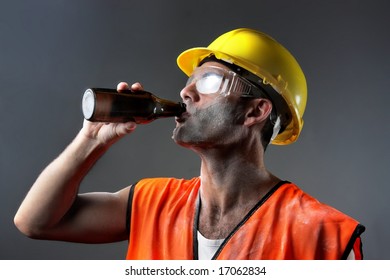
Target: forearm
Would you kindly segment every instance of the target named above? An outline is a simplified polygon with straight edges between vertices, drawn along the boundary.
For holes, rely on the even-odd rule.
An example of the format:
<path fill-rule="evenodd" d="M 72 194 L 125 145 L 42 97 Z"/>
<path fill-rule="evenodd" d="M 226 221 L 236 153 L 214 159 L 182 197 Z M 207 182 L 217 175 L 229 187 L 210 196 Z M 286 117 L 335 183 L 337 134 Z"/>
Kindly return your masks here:
<path fill-rule="evenodd" d="M 54 226 L 59 223 L 64 216 L 71 208 L 77 196 L 80 183 L 92 166 L 103 154 L 108 149 L 109 145 L 102 145 L 97 141 L 86 137 L 83 133 L 79 133 L 72 143 L 50 164 L 44 170 L 39 176 L 31 188 L 21 205 L 15 217 L 15 225 L 24 233 L 33 237 L 40 234 L 39 232 Z"/>

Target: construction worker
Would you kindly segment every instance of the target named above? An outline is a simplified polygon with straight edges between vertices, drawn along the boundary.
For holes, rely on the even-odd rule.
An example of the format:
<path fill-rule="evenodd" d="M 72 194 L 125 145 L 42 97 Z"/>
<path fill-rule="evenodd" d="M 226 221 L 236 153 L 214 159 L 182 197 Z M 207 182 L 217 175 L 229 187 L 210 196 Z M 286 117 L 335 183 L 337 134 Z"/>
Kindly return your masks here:
<path fill-rule="evenodd" d="M 268 144 L 285 145 L 296 142 L 302 129 L 307 97 L 306 80 L 301 68 L 289 51 L 269 36 L 256 30 L 241 28 L 222 34 L 207 47 L 189 49 L 180 54 L 177 60 L 179 67 L 189 78 L 180 95 L 188 110 L 177 118 L 172 138 L 176 143 L 192 150 L 201 158 L 200 176 L 190 179 L 162 178 L 146 178 L 115 193 L 79 193 L 79 185 L 93 165 L 116 141 L 135 130 L 136 123 L 93 123 L 86 121 L 73 142 L 39 176 L 21 205 L 15 217 L 15 223 L 21 232 L 32 238 L 94 243 L 128 240 L 127 259 L 362 259 L 361 235 L 365 228 L 352 218 L 304 193 L 299 187 L 272 174 L 265 168 L 264 155 Z M 117 85 L 118 92 L 129 88 L 127 83 L 122 82 Z M 142 90 L 143 86 L 136 82 L 131 87 L 132 91 Z"/>

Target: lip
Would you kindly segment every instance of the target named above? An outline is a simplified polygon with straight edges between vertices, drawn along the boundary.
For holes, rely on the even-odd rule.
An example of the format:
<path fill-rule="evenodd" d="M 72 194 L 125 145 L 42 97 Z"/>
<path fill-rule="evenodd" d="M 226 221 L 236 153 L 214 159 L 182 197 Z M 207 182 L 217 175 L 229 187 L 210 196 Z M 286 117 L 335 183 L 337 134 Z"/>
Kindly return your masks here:
<path fill-rule="evenodd" d="M 182 123 L 186 121 L 186 119 L 188 119 L 190 115 L 188 112 L 185 112 L 179 116 L 175 117 L 175 121 L 178 123 Z"/>

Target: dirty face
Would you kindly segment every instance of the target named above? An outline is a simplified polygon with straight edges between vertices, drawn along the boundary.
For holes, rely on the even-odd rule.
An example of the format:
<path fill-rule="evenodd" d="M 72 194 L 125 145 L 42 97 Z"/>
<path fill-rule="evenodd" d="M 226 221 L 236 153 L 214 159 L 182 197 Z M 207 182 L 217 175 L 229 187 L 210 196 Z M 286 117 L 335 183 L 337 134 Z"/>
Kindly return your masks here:
<path fill-rule="evenodd" d="M 173 133 L 173 140 L 180 145 L 190 147 L 212 147 L 220 145 L 225 145 L 239 140 L 240 134 L 242 138 L 242 126 L 245 116 L 245 103 L 239 96 L 233 95 L 226 96 L 219 94 L 203 94 L 198 91 L 195 83 L 189 83 L 183 89 L 180 94 L 187 107 L 187 112 L 180 117 L 176 119 L 176 127 Z M 206 67 L 214 63 L 208 63 L 203 67 Z"/>

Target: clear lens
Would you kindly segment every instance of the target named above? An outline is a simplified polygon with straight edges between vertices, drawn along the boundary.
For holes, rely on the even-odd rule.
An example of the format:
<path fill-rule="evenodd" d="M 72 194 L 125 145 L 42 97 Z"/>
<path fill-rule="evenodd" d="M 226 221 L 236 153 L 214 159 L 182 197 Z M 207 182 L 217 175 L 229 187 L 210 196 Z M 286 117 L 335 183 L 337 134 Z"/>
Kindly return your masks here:
<path fill-rule="evenodd" d="M 189 78 L 187 82 L 187 86 L 191 84 L 195 84 L 196 90 L 201 94 L 220 94 L 225 96 L 230 94 L 232 92 L 245 96 L 251 96 L 252 85 L 244 79 L 239 76 L 235 72 L 223 69 L 218 67 L 213 66 L 203 67 L 196 68 L 192 74 Z"/>
<path fill-rule="evenodd" d="M 204 94 L 215 94 L 220 92 L 222 84 L 225 79 L 225 73 L 220 68 L 214 67 L 201 67 L 203 68 L 198 68 L 194 70 L 194 71 L 187 81 L 187 85 L 195 83 L 196 89 L 199 93 Z"/>
<path fill-rule="evenodd" d="M 205 72 L 196 82 L 196 88 L 199 93 L 206 94 L 212 94 L 216 93 L 220 90 L 223 79 L 223 76 L 217 73 L 213 72 Z"/>

